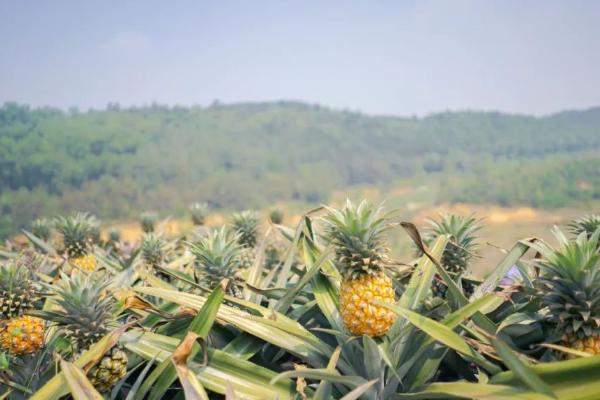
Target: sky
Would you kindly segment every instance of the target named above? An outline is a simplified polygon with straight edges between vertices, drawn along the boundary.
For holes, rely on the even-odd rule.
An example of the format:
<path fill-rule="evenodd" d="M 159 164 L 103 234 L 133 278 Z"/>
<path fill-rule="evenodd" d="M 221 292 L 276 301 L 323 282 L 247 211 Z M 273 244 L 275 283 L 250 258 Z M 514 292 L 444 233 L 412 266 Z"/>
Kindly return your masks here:
<path fill-rule="evenodd" d="M 124 106 L 157 103 L 173 105 L 208 105 L 217 100 L 223 103 L 250 101 L 298 100 L 370 114 L 421 115 L 439 111 L 472 109 L 543 115 L 567 109 L 578 109 L 600 105 L 600 1 L 503 0 L 491 1 L 336 1 L 332 0 L 276 1 L 166 1 L 134 0 L 120 1 L 0 0 L 0 102 L 13 101 L 39 106 L 102 108 L 112 101 Z"/>

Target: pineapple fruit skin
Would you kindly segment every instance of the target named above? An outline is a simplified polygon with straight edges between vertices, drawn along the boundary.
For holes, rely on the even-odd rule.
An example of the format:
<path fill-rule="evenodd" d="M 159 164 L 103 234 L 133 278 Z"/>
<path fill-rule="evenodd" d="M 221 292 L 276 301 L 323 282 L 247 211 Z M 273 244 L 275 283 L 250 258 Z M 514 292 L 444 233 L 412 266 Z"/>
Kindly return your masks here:
<path fill-rule="evenodd" d="M 126 375 L 128 359 L 126 353 L 118 347 L 113 347 L 108 353 L 104 355 L 97 365 L 92 368 L 88 374 L 90 381 L 99 392 L 106 392 L 109 390 Z"/>
<path fill-rule="evenodd" d="M 596 355 L 600 354 L 600 335 L 588 336 L 581 338 L 575 334 L 565 335 L 562 338 L 564 346 L 569 348 L 591 354 Z M 564 359 L 570 359 L 577 358 L 577 356 L 563 353 L 561 356 Z"/>
<path fill-rule="evenodd" d="M 96 257 L 92 254 L 87 254 L 82 256 L 70 259 L 69 262 L 85 271 L 89 272 L 94 271 L 97 265 L 97 261 Z"/>
<path fill-rule="evenodd" d="M 0 332 L 0 344 L 3 350 L 8 353 L 17 356 L 29 354 L 36 352 L 43 346 L 45 329 L 44 322 L 42 319 L 30 316 L 21 316 L 6 321 Z"/>
<path fill-rule="evenodd" d="M 395 293 L 391 279 L 383 273 L 373 275 L 364 274 L 357 277 L 344 280 L 341 287 L 340 305 L 343 319 L 346 326 L 351 333 L 355 335 L 366 335 L 374 337 L 386 334 L 393 324 L 395 320 L 395 314 L 390 310 L 382 306 L 372 303 L 372 301 L 378 301 L 387 302 L 391 304 L 395 302 Z"/>

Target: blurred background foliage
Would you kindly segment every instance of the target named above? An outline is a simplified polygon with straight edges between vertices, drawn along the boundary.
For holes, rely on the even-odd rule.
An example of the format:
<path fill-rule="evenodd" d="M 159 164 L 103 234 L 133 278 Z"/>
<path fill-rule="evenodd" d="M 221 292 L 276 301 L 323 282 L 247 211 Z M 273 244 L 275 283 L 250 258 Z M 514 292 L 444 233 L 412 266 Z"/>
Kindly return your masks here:
<path fill-rule="evenodd" d="M 428 195 L 432 202 L 466 202 L 507 206 L 520 205 L 547 208 L 589 204 L 600 199 L 600 108 L 565 112 L 543 117 L 504 114 L 496 112 L 446 112 L 419 118 L 372 116 L 296 102 L 250 103 L 223 105 L 216 102 L 210 107 L 169 107 L 155 104 L 143 107 L 121 108 L 117 103 L 109 104 L 105 110 L 80 111 L 76 109 L 31 108 L 26 105 L 6 103 L 0 109 L 0 237 L 9 235 L 36 217 L 76 210 L 90 210 L 107 219 L 135 218 L 141 209 L 153 209 L 163 213 L 184 214 L 192 201 L 208 202 L 214 209 L 239 209 L 263 207 L 276 202 L 320 203 L 329 201 L 333 192 L 357 187 L 398 188 L 407 183 L 429 185 Z"/>

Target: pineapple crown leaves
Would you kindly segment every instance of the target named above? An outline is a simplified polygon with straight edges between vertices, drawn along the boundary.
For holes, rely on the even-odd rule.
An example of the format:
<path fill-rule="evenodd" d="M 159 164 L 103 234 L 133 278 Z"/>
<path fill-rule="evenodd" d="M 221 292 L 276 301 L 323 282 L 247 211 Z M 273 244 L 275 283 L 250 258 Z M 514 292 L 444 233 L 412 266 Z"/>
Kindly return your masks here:
<path fill-rule="evenodd" d="M 472 258 L 477 247 L 477 233 L 482 227 L 479 220 L 473 216 L 463 216 L 452 214 L 441 214 L 439 220 L 427 219 L 428 228 L 423 232 L 423 240 L 425 244 L 430 245 L 439 235 L 450 235 L 450 240 L 442 256 L 442 263 L 450 273 L 460 273 L 466 269 L 468 261 Z M 420 250 L 416 253 L 420 255 Z"/>
<path fill-rule="evenodd" d="M 259 232 L 259 219 L 256 213 L 250 210 L 246 210 L 232 215 L 232 225 L 234 229 L 239 236 L 239 242 L 242 246 L 252 248 L 256 246 Z"/>
<path fill-rule="evenodd" d="M 154 266 L 159 265 L 162 261 L 164 254 L 163 248 L 165 244 L 164 239 L 159 235 L 153 233 L 149 233 L 144 235 L 140 249 L 141 249 L 142 257 L 146 263 Z"/>
<path fill-rule="evenodd" d="M 70 256 L 79 256 L 87 254 L 90 247 L 90 239 L 97 224 L 97 219 L 84 212 L 79 212 L 67 217 L 60 216 L 55 219 L 55 226 L 58 232 L 62 233 L 65 249 Z"/>
<path fill-rule="evenodd" d="M 575 219 L 568 224 L 569 229 L 573 234 L 578 235 L 585 232 L 588 237 L 591 237 L 596 231 L 600 229 L 600 214 L 593 214 Z"/>
<path fill-rule="evenodd" d="M 38 218 L 33 221 L 31 225 L 32 233 L 37 237 L 44 240 L 48 240 L 51 234 L 53 225 L 49 219 L 45 218 Z"/>
<path fill-rule="evenodd" d="M 22 254 L 5 262 L 7 263 L 0 264 L 0 292 L 2 292 L 4 298 L 10 298 L 26 293 L 33 295 L 36 289 L 35 284 L 35 277 L 30 266 L 37 264 L 39 260 L 35 255 L 33 259 L 29 256 Z"/>
<path fill-rule="evenodd" d="M 193 203 L 189 208 L 191 214 L 192 220 L 195 225 L 203 225 L 209 212 L 209 207 L 207 203 Z"/>
<path fill-rule="evenodd" d="M 335 248 L 337 263 L 345 275 L 353 275 L 363 273 L 378 273 L 383 270 L 387 259 L 387 251 L 386 242 L 383 234 L 392 227 L 387 217 L 382 215 L 382 207 L 375 207 L 364 200 L 356 206 L 349 199 L 341 210 L 325 206 L 328 213 L 323 219 L 325 223 L 325 236 Z"/>
<path fill-rule="evenodd" d="M 195 256 L 196 260 L 197 273 L 201 276 L 206 276 L 212 281 L 219 281 L 223 278 L 229 278 L 234 275 L 242 248 L 239 243 L 239 234 L 233 234 L 226 226 L 209 233 L 206 237 L 202 238 L 199 242 L 189 244 L 190 251 Z"/>
<path fill-rule="evenodd" d="M 148 212 L 143 212 L 140 216 L 140 223 L 144 232 L 147 233 L 153 232 L 155 228 L 155 224 L 158 219 L 158 218 L 157 214 L 153 212 L 147 211 Z"/>
<path fill-rule="evenodd" d="M 39 315 L 63 328 L 70 337 L 74 338 L 77 351 L 86 349 L 109 331 L 109 326 L 115 322 L 113 311 L 115 300 L 106 292 L 110 282 L 94 274 L 88 274 L 76 272 L 69 276 L 61 273 L 61 281 L 55 285 L 47 285 L 49 291 L 56 295 L 56 302 L 61 309 L 50 311 L 41 311 Z"/>
<path fill-rule="evenodd" d="M 542 275 L 536 282 L 542 303 L 549 311 L 547 315 L 549 321 L 555 324 L 560 332 L 587 336 L 600 332 L 600 254 L 597 249 L 600 235 L 600 230 L 588 238 L 584 231 L 575 240 L 569 241 L 559 229 L 555 228 L 553 232 L 559 243 L 559 248 L 554 248 L 542 242 L 533 247 L 543 256 L 536 262 L 542 271 Z"/>
<path fill-rule="evenodd" d="M 429 243 L 434 240 L 437 236 L 445 234 L 450 236 L 455 243 L 468 251 L 476 247 L 477 232 L 482 228 L 479 220 L 473 216 L 462 216 L 454 214 L 441 214 L 439 221 L 431 219 L 426 220 L 429 226 L 424 235 L 424 240 Z"/>

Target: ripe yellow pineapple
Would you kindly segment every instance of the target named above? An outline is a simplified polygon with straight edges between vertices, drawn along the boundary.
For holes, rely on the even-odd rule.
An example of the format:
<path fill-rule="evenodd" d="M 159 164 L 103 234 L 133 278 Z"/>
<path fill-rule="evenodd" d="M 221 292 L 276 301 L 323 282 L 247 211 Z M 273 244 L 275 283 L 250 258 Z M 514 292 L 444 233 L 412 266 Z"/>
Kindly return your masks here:
<path fill-rule="evenodd" d="M 375 208 L 363 200 L 357 207 L 348 201 L 342 210 L 328 208 L 329 213 L 325 218 L 327 235 L 335 250 L 335 263 L 343 276 L 340 297 L 340 305 L 342 317 L 348 330 L 355 335 L 381 336 L 387 333 L 395 321 L 395 315 L 391 310 L 372 302 L 377 301 L 395 303 L 395 291 L 391 280 L 385 273 L 388 249 L 383 234 L 389 227 L 386 218 L 381 216 L 381 208 Z"/>
<path fill-rule="evenodd" d="M 43 320 L 39 318 L 30 316 L 19 316 L 11 319 L 3 323 L 0 329 L 0 343 L 2 350 L 9 354 L 17 356 L 33 353 L 37 351 L 42 347 L 44 340 L 44 335 L 45 329 Z"/>
<path fill-rule="evenodd" d="M 600 304 L 597 299 L 600 298 L 600 255 L 598 249 L 600 230 L 589 237 L 583 232 L 573 241 L 569 241 L 563 233 L 556 229 L 554 233 L 560 244 L 559 248 L 555 249 L 547 245 L 542 244 L 535 248 L 544 256 L 538 262 L 543 274 L 536 282 L 541 303 L 547 310 L 547 319 L 554 327 L 556 334 L 561 337 L 562 345 L 577 350 L 596 355 L 600 353 L 600 328 L 597 323 L 600 319 Z M 559 358 L 564 358 L 564 354 L 559 354 Z"/>
<path fill-rule="evenodd" d="M 90 216 L 86 213 L 77 213 L 69 217 L 58 217 L 55 225 L 57 230 L 62 234 L 64 246 L 66 252 L 70 263 L 80 268 L 85 271 L 92 271 L 96 268 L 97 262 L 96 258 L 91 251 L 92 243 L 91 239 L 93 235 L 94 228 L 97 224 L 95 217 Z"/>

